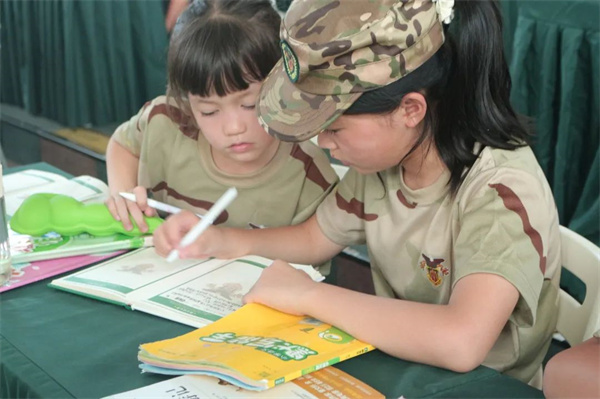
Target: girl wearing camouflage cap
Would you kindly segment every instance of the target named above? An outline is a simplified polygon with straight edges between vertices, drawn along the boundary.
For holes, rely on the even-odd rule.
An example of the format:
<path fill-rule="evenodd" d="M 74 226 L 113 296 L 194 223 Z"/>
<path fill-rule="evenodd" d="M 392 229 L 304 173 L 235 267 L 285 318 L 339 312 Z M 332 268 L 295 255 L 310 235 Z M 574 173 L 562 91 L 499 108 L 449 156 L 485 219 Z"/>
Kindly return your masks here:
<path fill-rule="evenodd" d="M 295 314 L 306 314 L 334 325 L 392 355 L 409 360 L 463 372 L 483 364 L 538 386 L 542 362 L 556 324 L 560 250 L 558 219 L 550 188 L 526 141 L 530 139 L 509 104 L 510 79 L 503 53 L 500 11 L 492 1 L 396 0 L 367 1 L 295 0 L 286 16 L 280 30 L 283 60 L 275 66 L 260 92 L 259 120 L 272 135 L 288 141 L 305 140 L 318 134 L 319 144 L 351 169 L 308 222 L 292 227 L 251 232 L 213 228 L 180 253 L 187 256 L 210 255 L 227 258 L 253 253 L 290 262 L 318 263 L 339 253 L 347 245 L 367 243 L 377 297 L 315 282 L 280 260 L 268 268 L 245 299 Z M 167 254 L 197 219 L 185 213 L 167 222 L 154 234 L 158 253 Z"/>
<path fill-rule="evenodd" d="M 132 225 L 129 214 L 144 232 L 147 227 L 141 214 L 152 215 L 155 211 L 146 204 L 148 188 L 159 201 L 204 214 L 228 187 L 236 186 L 240 194 L 236 201 L 217 219 L 217 223 L 237 227 L 252 225 L 282 226 L 301 222 L 310 217 L 338 180 L 325 153 L 312 143 L 286 143 L 269 136 L 258 123 L 255 105 L 262 82 L 280 57 L 278 30 L 281 18 L 269 0 L 195 0 L 183 13 L 175 26 L 169 49 L 167 94 L 145 104 L 138 114 L 117 128 L 110 141 L 107 154 L 108 181 L 112 195 L 108 202 L 112 215 L 128 228 Z M 138 202 L 126 201 L 118 195 L 122 191 L 134 191 Z"/>

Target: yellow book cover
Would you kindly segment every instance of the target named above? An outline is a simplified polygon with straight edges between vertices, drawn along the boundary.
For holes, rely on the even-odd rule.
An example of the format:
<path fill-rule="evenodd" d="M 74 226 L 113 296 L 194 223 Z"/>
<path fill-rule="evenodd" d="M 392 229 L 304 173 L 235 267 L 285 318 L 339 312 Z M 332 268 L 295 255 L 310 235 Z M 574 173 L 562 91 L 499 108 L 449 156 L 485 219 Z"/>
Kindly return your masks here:
<path fill-rule="evenodd" d="M 372 345 L 360 341 L 339 329 L 310 317 L 289 315 L 259 304 L 248 304 L 231 314 L 205 327 L 175 338 L 141 345 L 138 358 L 142 363 L 139 367 L 144 371 L 165 374 L 202 374 L 215 376 L 246 389 L 263 390 L 296 378 L 374 349 Z"/>

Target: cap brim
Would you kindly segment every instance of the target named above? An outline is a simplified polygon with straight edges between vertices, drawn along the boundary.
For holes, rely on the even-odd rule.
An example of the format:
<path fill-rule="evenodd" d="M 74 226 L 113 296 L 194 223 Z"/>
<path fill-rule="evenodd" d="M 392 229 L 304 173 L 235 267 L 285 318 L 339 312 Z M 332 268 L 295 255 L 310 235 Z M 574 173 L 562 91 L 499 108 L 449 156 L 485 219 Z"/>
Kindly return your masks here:
<path fill-rule="evenodd" d="M 353 104 L 353 102 L 363 93 L 354 93 L 335 95 L 319 95 L 303 92 L 289 79 L 280 59 L 263 83 L 259 96 L 258 109 L 259 121 L 270 135 L 284 141 L 304 141 L 316 135 L 329 125 L 340 115 Z"/>

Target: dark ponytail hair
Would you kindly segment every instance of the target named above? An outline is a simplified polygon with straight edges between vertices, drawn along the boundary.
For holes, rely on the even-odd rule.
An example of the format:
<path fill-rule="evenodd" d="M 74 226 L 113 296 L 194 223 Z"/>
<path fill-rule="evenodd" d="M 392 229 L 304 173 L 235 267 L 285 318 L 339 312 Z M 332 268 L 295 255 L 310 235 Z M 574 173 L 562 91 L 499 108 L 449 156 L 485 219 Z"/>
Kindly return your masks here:
<path fill-rule="evenodd" d="M 185 101 L 188 93 L 205 97 L 215 93 L 220 96 L 247 89 L 250 83 L 264 80 L 281 55 L 278 43 L 281 18 L 269 0 L 194 0 L 182 14 L 175 25 L 169 48 L 168 63 L 168 81 L 167 96 L 173 98 L 178 102 Z"/>
<path fill-rule="evenodd" d="M 455 0 L 455 18 L 446 30 L 446 40 L 438 52 L 421 66 L 400 80 L 381 88 L 363 94 L 345 113 L 350 114 L 378 113 L 383 114 L 393 112 L 407 93 L 424 91 L 428 106 L 422 134 L 409 153 L 430 138 L 451 174 L 449 185 L 452 196 L 456 194 L 466 175 L 465 171 L 473 165 L 479 154 L 473 151 L 476 141 L 482 145 L 479 151 L 487 146 L 511 150 L 528 144 L 530 136 L 519 120 L 510 103 L 511 81 L 503 50 L 501 12 L 495 1 L 485 0 L 472 1 Z"/>

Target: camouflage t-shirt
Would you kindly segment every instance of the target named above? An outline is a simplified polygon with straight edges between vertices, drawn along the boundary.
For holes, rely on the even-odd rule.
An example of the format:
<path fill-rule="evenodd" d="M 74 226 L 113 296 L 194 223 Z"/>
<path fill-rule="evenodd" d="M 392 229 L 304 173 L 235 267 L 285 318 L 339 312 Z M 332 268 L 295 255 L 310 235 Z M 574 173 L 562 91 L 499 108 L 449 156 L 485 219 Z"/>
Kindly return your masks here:
<path fill-rule="evenodd" d="M 117 128 L 114 134 L 115 140 L 139 158 L 138 184 L 151 190 L 155 199 L 198 213 L 205 213 L 224 192 L 229 187 L 237 187 L 239 196 L 220 216 L 215 223 L 235 227 L 248 227 L 250 223 L 254 225 L 273 227 L 300 223 L 309 218 L 337 182 L 337 176 L 324 152 L 311 142 L 295 144 L 282 142 L 271 162 L 259 170 L 242 176 L 228 174 L 218 169 L 213 160 L 209 144 L 187 116 L 174 104 L 167 103 L 165 97 L 161 96 L 146 104 L 137 114 Z"/>
<path fill-rule="evenodd" d="M 404 184 L 401 168 L 393 168 L 376 175 L 360 175 L 352 169 L 317 210 L 318 222 L 325 235 L 338 244 L 345 245 L 367 243 L 375 287 L 377 295 L 434 304 L 447 304 L 457 281 L 471 273 L 492 273 L 502 276 L 516 287 L 520 294 L 517 306 L 484 364 L 528 382 L 537 370 L 545 354 L 556 324 L 558 289 L 560 270 L 560 243 L 557 212 L 549 185 L 530 148 L 526 147 L 513 151 L 485 148 L 469 172 L 455 197 L 450 196 L 447 183 L 449 178 L 448 171 L 429 187 L 413 191 Z"/>

